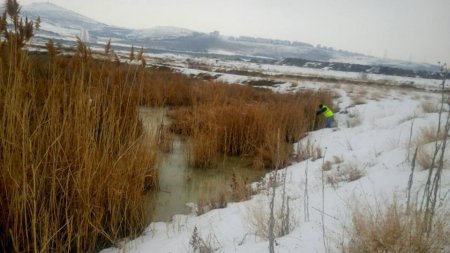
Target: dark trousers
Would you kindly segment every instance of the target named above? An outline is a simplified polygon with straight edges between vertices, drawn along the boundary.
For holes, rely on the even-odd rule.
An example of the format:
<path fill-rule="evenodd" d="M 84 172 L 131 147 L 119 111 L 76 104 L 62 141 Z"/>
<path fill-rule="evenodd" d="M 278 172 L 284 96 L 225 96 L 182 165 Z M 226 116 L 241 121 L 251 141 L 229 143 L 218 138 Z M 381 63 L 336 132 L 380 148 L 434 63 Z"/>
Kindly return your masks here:
<path fill-rule="evenodd" d="M 328 118 L 327 118 L 325 122 L 325 127 L 328 128 L 332 128 L 333 123 L 334 119 L 334 117 L 332 116 Z"/>

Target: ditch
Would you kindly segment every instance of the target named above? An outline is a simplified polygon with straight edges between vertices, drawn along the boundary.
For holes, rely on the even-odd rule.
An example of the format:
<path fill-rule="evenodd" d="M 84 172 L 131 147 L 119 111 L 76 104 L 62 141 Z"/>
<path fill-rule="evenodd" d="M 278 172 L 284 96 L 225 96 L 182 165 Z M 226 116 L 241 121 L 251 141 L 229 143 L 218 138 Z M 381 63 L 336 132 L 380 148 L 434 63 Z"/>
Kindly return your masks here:
<path fill-rule="evenodd" d="M 251 163 L 244 158 L 236 157 L 225 157 L 214 168 L 204 169 L 198 169 L 190 167 L 187 160 L 187 142 L 182 136 L 175 135 L 173 139 L 171 151 L 166 153 L 160 150 L 158 167 L 159 179 L 159 190 L 155 192 L 149 192 L 147 196 L 148 205 L 151 210 L 151 221 L 170 221 L 173 215 L 180 214 L 189 214 L 195 212 L 193 203 L 197 203 L 201 199 L 208 199 L 213 198 L 224 192 L 229 191 L 232 180 L 233 174 L 238 178 L 250 182 L 258 181 L 261 177 L 265 175 L 266 171 L 252 168 Z M 159 124 L 169 124 L 170 120 L 165 115 L 168 109 L 141 107 L 139 110 L 140 116 L 142 118 L 145 131 L 151 136 L 155 135 Z"/>

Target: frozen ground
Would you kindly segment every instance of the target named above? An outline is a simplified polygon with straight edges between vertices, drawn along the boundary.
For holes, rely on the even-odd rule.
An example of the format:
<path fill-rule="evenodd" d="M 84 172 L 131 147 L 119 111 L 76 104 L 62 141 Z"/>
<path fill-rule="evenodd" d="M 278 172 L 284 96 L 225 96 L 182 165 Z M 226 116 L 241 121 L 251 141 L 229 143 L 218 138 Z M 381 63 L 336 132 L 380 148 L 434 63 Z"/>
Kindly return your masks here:
<path fill-rule="evenodd" d="M 338 129 L 322 129 L 308 134 L 296 147 L 311 145 L 321 150 L 321 158 L 296 162 L 278 173 L 287 173 L 286 194 L 289 199 L 292 227 L 292 231 L 287 235 L 276 239 L 275 252 L 325 252 L 322 231 L 322 217 L 324 217 L 327 244 L 331 252 L 338 252 L 338 246 L 344 239 L 344 227 L 349 221 L 351 208 L 358 204 L 370 205 L 382 203 L 398 195 L 402 201 L 406 193 L 410 169 L 410 162 L 407 157 L 412 155 L 410 149 L 426 127 L 436 127 L 438 114 L 427 109 L 425 105 L 437 105 L 440 100 L 439 94 L 431 92 L 392 87 L 360 86 L 353 84 L 337 84 L 316 82 L 290 81 L 271 88 L 281 92 L 289 92 L 301 89 L 328 89 L 336 92 L 335 107 L 340 109 L 335 117 Z M 103 249 L 101 253 L 134 252 L 193 252 L 190 242 L 194 229 L 197 228 L 199 236 L 217 252 L 268 252 L 268 241 L 259 235 L 255 220 L 259 217 L 268 217 L 270 197 L 266 183 L 268 175 L 254 186 L 262 189 L 248 201 L 237 203 L 229 203 L 226 208 L 213 210 L 201 216 L 191 215 L 176 215 L 170 223 L 157 222 L 150 225 L 141 236 L 133 240 L 125 240 L 117 244 L 117 248 Z M 428 172 L 420 168 L 416 172 L 413 184 L 413 193 L 419 192 L 423 187 Z M 446 155 L 446 166 L 442 180 L 442 193 L 448 192 L 450 188 L 449 151 Z M 324 200 L 322 196 L 322 165 L 330 161 L 330 170 L 324 172 L 325 182 Z M 360 172 L 363 177 L 350 181 L 346 174 L 351 168 Z M 276 212 L 280 211 L 282 186 L 276 190 Z M 305 209 L 305 185 L 308 179 L 309 209 Z M 241 81 L 238 76 L 229 75 L 224 77 L 225 81 Z M 196 74 L 191 70 L 179 69 L 186 73 Z M 306 210 L 309 210 L 309 219 L 305 219 Z M 308 170 L 308 176 L 304 173 Z"/>

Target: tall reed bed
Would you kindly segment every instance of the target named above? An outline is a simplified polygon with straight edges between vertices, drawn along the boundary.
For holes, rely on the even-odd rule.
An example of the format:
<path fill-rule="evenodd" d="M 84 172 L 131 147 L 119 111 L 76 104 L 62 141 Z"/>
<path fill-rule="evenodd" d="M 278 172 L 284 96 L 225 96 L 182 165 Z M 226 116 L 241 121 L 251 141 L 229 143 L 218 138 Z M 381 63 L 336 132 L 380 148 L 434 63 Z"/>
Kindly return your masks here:
<path fill-rule="evenodd" d="M 319 103 L 329 103 L 331 98 L 328 93 L 310 92 L 291 94 L 277 94 L 266 90 L 201 81 L 165 71 L 147 71 L 142 68 L 106 61 L 95 60 L 91 51 L 79 42 L 75 55 L 68 57 L 57 56 L 52 42 L 48 44 L 49 55 L 30 57 L 13 43 L 5 42 L 1 44 L 0 69 L 1 86 L 0 95 L 0 117 L 1 123 L 0 140 L 0 248 L 5 251 L 67 251 L 82 252 L 91 251 L 124 236 L 137 235 L 149 220 L 143 190 L 157 188 L 156 155 L 152 136 L 145 138 L 136 108 L 141 105 L 156 106 L 168 106 L 172 108 L 172 131 L 189 137 L 191 166 L 204 168 L 213 166 L 219 156 L 226 155 L 249 157 L 257 168 L 279 166 L 285 164 L 289 157 L 290 145 L 315 126 L 315 109 Z"/>
<path fill-rule="evenodd" d="M 321 103 L 328 103 L 332 100 L 328 93 L 318 92 L 304 92 L 292 94 L 279 94 L 266 90 L 257 89 L 249 87 L 235 86 L 213 83 L 198 83 L 193 85 L 193 90 L 197 90 L 194 102 L 191 106 L 178 108 L 172 112 L 173 119 L 172 130 L 177 133 L 189 136 L 190 148 L 188 154 L 190 164 L 195 167 L 205 168 L 213 166 L 218 158 L 223 155 L 238 156 L 245 156 L 250 158 L 255 168 L 269 168 L 283 165 L 289 160 L 291 144 L 297 141 L 308 131 L 313 129 L 316 121 L 315 113 L 317 106 Z"/>
<path fill-rule="evenodd" d="M 92 252 L 99 247 L 109 244 L 122 237 L 137 235 L 147 223 L 148 217 L 145 201 L 144 188 L 155 188 L 157 176 L 155 165 L 156 154 L 150 138 L 145 140 L 137 111 L 139 100 L 135 96 L 141 94 L 146 76 L 140 67 L 121 66 L 116 63 L 95 61 L 89 49 L 79 42 L 77 51 L 72 57 L 55 56 L 56 49 L 49 43 L 49 56 L 29 57 L 22 49 L 25 39 L 19 34 L 21 22 L 17 22 L 16 32 L 5 32 L 6 28 L 2 27 L 3 40 L 0 44 L 0 252 Z M 12 3 L 12 15 L 18 15 L 18 7 L 14 12 L 14 1 L 7 1 Z"/>

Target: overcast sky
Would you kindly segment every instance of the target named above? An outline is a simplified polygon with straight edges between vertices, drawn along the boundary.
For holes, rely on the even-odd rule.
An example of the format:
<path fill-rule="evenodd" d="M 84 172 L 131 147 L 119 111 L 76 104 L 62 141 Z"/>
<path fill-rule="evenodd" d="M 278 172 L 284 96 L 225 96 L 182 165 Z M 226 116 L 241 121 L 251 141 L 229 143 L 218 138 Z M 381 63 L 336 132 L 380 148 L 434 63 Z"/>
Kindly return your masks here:
<path fill-rule="evenodd" d="M 336 48 L 382 57 L 432 63 L 444 61 L 450 64 L 450 0 L 220 0 L 58 0 L 49 0 L 51 2 L 107 24 L 131 28 L 148 28 L 156 26 L 177 26 L 203 32 L 219 31 L 223 34 L 237 36 L 242 35 L 307 42 L 315 45 L 319 44 Z M 40 2 L 44 0 L 18 0 L 22 5 L 34 2 Z"/>

